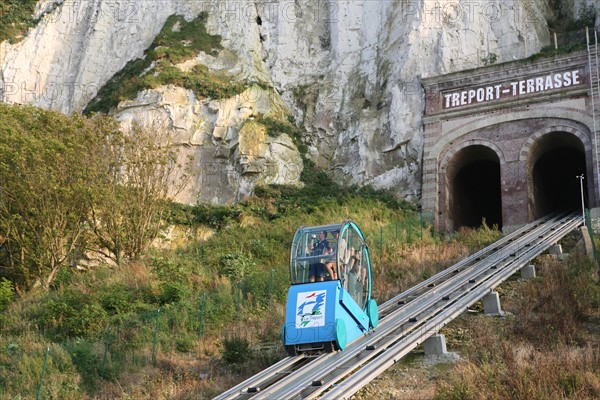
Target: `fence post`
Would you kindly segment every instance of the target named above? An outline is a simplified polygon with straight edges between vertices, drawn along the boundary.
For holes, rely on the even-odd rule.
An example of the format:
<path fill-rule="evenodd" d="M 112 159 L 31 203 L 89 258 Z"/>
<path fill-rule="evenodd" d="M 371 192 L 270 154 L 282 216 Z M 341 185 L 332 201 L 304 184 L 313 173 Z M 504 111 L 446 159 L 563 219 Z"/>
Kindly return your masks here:
<path fill-rule="evenodd" d="M 153 342 L 152 359 L 152 363 L 155 364 L 156 362 L 156 350 L 157 338 L 157 334 L 159 323 L 160 308 L 158 308 L 156 318 L 155 328 L 153 338 Z"/>
<path fill-rule="evenodd" d="M 105 367 L 105 363 L 107 358 L 107 354 L 109 349 L 110 341 L 110 331 L 111 329 L 109 325 L 107 331 L 107 332 L 105 340 L 105 349 L 101 367 L 100 375 L 103 380 L 105 377 L 104 371 Z"/>
<path fill-rule="evenodd" d="M 44 376 L 45 376 L 47 362 L 50 349 L 48 346 L 47 348 L 43 364 L 43 366 L 40 381 L 36 397 L 36 400 L 39 400 L 41 397 L 41 395 L 43 387 Z"/>
<path fill-rule="evenodd" d="M 380 230 L 380 267 L 382 266 L 382 262 L 383 246 L 383 228 L 381 225 Z"/>
<path fill-rule="evenodd" d="M 273 298 L 274 284 L 274 275 L 275 271 L 272 267 L 270 272 L 269 291 L 269 298 L 271 302 Z"/>
<path fill-rule="evenodd" d="M 239 314 L 241 309 L 241 293 L 242 283 L 240 282 L 238 282 L 237 289 L 237 299 L 236 310 L 239 318 Z"/>
<path fill-rule="evenodd" d="M 201 338 L 203 331 L 203 322 L 205 310 L 206 297 L 206 293 L 204 292 L 202 296 L 202 299 L 200 307 L 200 317 L 198 329 L 198 338 Z"/>

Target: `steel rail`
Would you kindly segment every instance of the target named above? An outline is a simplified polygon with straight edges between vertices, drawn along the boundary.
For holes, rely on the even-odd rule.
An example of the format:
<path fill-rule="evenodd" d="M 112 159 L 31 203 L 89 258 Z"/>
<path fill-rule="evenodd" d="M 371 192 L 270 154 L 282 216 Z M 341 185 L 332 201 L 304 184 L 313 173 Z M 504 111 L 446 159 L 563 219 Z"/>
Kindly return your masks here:
<path fill-rule="evenodd" d="M 396 307 L 400 301 L 414 294 L 414 293 L 427 288 L 433 284 L 452 274 L 454 270 L 462 268 L 469 264 L 497 251 L 503 246 L 512 242 L 519 237 L 533 230 L 537 229 L 544 224 L 553 219 L 559 217 L 556 215 L 550 215 L 535 221 L 526 225 L 462 260 L 451 267 L 408 289 L 382 304 L 379 307 L 380 314 L 386 314 L 388 310 Z"/>
<path fill-rule="evenodd" d="M 351 376 L 324 395 L 321 399 L 347 399 L 412 350 L 450 321 L 460 315 L 464 310 L 490 292 L 517 271 L 567 234 L 577 227 L 581 226 L 582 222 L 578 216 L 574 216 L 561 226 L 550 231 L 551 233 L 534 246 L 530 247 L 519 255 L 515 255 L 506 266 L 495 269 L 495 272 L 484 279 L 480 282 L 476 282 L 474 287 L 457 289 L 467 289 L 465 293 L 448 302 L 446 312 L 441 312 L 426 322 L 422 328 L 414 331 L 391 347 L 380 353 L 380 357 L 359 370 Z"/>
<path fill-rule="evenodd" d="M 281 399 L 314 398 L 329 389 L 324 398 L 345 398 L 352 395 L 386 369 L 409 351 L 416 347 L 450 320 L 464 311 L 463 302 L 466 297 L 470 302 L 467 307 L 478 300 L 532 259 L 582 223 L 580 218 L 556 216 L 538 220 L 520 229 L 384 303 L 382 307 L 389 313 L 381 320 L 376 332 L 362 337 L 352 343 L 342 352 L 326 354 L 312 359 L 306 356 L 303 363 L 299 363 L 299 357 L 289 357 L 215 398 L 220 400 L 248 398 L 257 399 Z M 415 297 L 401 305 L 397 303 L 411 296 Z M 335 383 L 353 373 L 340 384 Z M 457 312 L 455 304 L 459 304 L 461 308 Z M 471 301 L 472 296 L 478 297 Z"/>
<path fill-rule="evenodd" d="M 355 345 L 338 354 L 327 367 L 329 369 L 314 369 L 310 366 L 306 367 L 312 371 L 312 375 L 305 376 L 280 384 L 285 390 L 267 390 L 260 398 L 282 399 L 313 398 L 315 394 L 321 393 L 333 384 L 333 379 L 338 380 L 348 375 L 356 368 L 374 358 L 379 356 L 380 351 L 366 351 L 367 348 L 385 348 L 402 339 L 406 334 L 415 330 L 419 331 L 426 318 L 431 315 L 419 315 L 419 322 L 414 322 L 411 326 L 401 325 L 415 316 L 429 309 L 428 314 L 438 312 L 432 306 L 443 297 L 445 293 L 440 293 L 436 300 L 427 300 L 426 304 L 405 312 L 406 305 L 400 311 L 401 315 L 389 319 L 390 323 L 387 327 L 378 326 L 377 334 L 361 338 Z M 564 218 L 552 223 L 551 227 L 545 228 L 548 232 L 568 220 Z M 529 240 L 536 240 L 541 233 L 537 230 L 535 239 L 530 237 L 533 235 L 527 235 Z M 512 257 L 513 251 L 505 252 L 504 258 Z M 414 304 L 419 305 L 423 304 L 420 297 Z M 464 285 L 467 280 L 462 280 L 456 285 Z M 307 396 L 308 392 L 313 392 L 313 395 Z M 314 382 L 318 382 L 318 386 L 313 386 Z M 397 333 L 399 325 L 401 333 Z M 482 273 L 489 269 L 483 268 Z M 512 247 L 519 247 L 518 243 Z M 348 364 L 352 365 L 349 369 Z"/>
<path fill-rule="evenodd" d="M 255 389 L 260 390 L 260 385 L 265 382 L 275 377 L 275 376 L 284 374 L 288 368 L 293 368 L 304 361 L 306 361 L 306 357 L 303 355 L 299 355 L 295 357 L 288 357 L 283 359 L 257 374 L 249 378 L 232 388 L 214 398 L 214 400 L 227 400 L 240 398 L 240 396 L 250 393 Z"/>

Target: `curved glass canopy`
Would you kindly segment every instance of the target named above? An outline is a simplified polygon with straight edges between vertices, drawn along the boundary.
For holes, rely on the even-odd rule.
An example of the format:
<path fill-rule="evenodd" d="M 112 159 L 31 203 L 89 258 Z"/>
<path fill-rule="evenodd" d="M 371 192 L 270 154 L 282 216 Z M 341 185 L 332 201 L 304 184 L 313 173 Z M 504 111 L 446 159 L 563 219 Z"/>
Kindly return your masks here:
<path fill-rule="evenodd" d="M 307 227 L 300 227 L 295 233 L 292 245 L 290 259 L 291 285 L 330 280 L 338 280 L 360 306 L 364 307 L 371 294 L 371 269 L 368 248 L 365 242 L 364 236 L 356 224 L 352 221 L 345 221 L 341 223 Z"/>

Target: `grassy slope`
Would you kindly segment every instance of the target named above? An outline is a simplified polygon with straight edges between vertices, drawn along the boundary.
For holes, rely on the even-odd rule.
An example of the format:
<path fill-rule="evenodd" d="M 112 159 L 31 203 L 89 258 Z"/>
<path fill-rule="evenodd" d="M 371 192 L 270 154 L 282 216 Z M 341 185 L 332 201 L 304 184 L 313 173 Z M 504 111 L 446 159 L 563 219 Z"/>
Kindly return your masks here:
<path fill-rule="evenodd" d="M 43 389 L 46 396 L 63 399 L 98 398 L 158 398 L 175 389 L 188 396 L 209 397 L 283 356 L 279 340 L 288 281 L 287 267 L 291 237 L 297 226 L 330 223 L 350 218 L 358 222 L 367 235 L 372 250 L 375 273 L 375 296 L 382 301 L 406 287 L 432 274 L 451 259 L 462 256 L 469 249 L 498 236 L 496 231 L 485 229 L 478 233 L 464 233 L 457 242 L 444 243 L 426 226 L 422 226 L 413 205 L 397 201 L 388 194 L 367 189 L 343 189 L 309 167 L 304 173 L 305 187 L 301 189 L 279 186 L 258 189 L 255 196 L 234 207 L 195 207 L 173 206 L 171 220 L 195 240 L 183 241 L 177 249 L 152 251 L 145 259 L 120 270 L 100 266 L 85 272 L 77 272 L 67 267 L 61 271 L 52 290 L 28 293 L 12 303 L 0 318 L 0 397 L 35 396 L 46 347 L 50 347 L 47 380 Z"/>

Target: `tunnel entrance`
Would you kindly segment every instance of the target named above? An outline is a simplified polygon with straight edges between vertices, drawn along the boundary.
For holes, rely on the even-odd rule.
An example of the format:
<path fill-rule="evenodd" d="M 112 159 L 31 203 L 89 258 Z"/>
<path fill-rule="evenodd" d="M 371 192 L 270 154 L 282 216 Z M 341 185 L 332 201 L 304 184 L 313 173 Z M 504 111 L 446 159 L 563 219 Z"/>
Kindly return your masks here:
<path fill-rule="evenodd" d="M 496 153 L 490 148 L 480 145 L 473 145 L 463 149 L 454 156 L 447 169 L 447 175 L 449 186 L 449 214 L 453 230 L 462 227 L 478 227 L 482 225 L 484 219 L 489 227 L 496 225 L 502 229 L 502 215 L 500 173 L 500 162 Z"/>
<path fill-rule="evenodd" d="M 573 135 L 562 132 L 545 135 L 532 149 L 530 161 L 531 181 L 530 194 L 533 198 L 533 215 L 536 219 L 553 212 L 576 210 L 581 210 L 581 198 L 580 181 L 575 177 L 584 173 L 584 196 L 587 204 L 587 185 L 586 162 L 583 144 Z"/>

